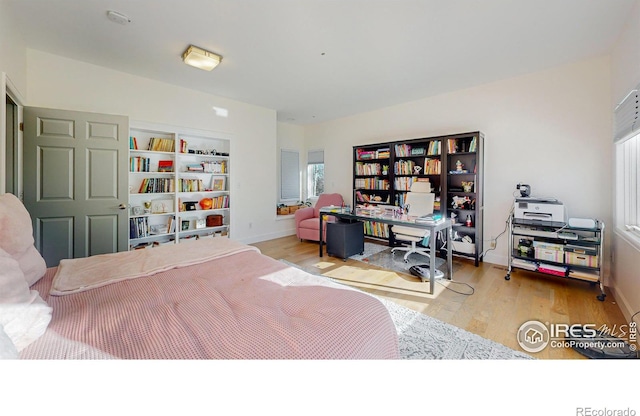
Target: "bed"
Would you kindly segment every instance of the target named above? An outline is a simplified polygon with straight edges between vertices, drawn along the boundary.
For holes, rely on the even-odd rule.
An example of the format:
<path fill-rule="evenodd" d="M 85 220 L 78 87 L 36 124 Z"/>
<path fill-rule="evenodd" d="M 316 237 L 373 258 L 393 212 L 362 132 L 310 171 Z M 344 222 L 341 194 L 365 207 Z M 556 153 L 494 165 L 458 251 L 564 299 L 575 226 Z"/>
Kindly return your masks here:
<path fill-rule="evenodd" d="M 5 195 L 0 195 L 0 271 L 0 352 L 4 357 L 27 359 L 398 359 L 398 345 L 396 329 L 385 306 L 373 296 L 290 266 L 261 254 L 257 248 L 226 238 L 206 238 L 148 249 L 61 261 L 59 266 L 47 269 L 28 237 L 7 247 L 6 236 L 25 231 L 15 229 L 16 210 L 21 202 Z M 11 212 L 11 221 L 2 218 L 7 212 Z"/>

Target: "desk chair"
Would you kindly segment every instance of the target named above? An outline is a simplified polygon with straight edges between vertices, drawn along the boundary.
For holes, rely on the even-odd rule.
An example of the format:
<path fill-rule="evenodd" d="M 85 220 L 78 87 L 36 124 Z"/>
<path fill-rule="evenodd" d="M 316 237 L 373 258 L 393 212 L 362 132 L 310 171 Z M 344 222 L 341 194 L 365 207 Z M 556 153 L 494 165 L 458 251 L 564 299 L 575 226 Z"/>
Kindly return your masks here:
<path fill-rule="evenodd" d="M 405 207 L 408 207 L 408 215 L 417 217 L 427 215 L 433 213 L 435 194 L 431 192 L 431 187 L 429 182 L 414 182 L 411 187 L 410 192 L 407 193 L 405 200 Z M 408 251 L 404 256 L 405 262 L 408 262 L 408 256 L 412 253 L 420 254 L 429 257 L 429 249 L 425 248 L 417 247 L 417 243 L 423 241 L 426 237 L 430 237 L 430 231 L 422 229 L 404 226 L 394 225 L 391 230 L 396 240 L 407 241 L 411 242 L 411 247 L 396 247 L 392 249 L 392 254 L 396 251 Z"/>

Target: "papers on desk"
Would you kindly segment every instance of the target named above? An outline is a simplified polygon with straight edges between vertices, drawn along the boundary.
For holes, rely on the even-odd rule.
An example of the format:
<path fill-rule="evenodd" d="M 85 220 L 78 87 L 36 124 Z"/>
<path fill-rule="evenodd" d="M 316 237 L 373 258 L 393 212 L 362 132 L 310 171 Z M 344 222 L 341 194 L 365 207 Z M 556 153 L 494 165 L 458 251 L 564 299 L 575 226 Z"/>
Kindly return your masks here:
<path fill-rule="evenodd" d="M 433 225 L 442 223 L 446 220 L 445 219 L 440 213 L 435 213 L 427 215 L 416 218 L 415 222 L 418 224 L 426 224 Z"/>
<path fill-rule="evenodd" d="M 340 213 L 344 212 L 344 209 L 342 207 L 333 205 L 331 205 L 322 208 L 322 212 L 327 213 L 327 212 L 332 213 Z"/>

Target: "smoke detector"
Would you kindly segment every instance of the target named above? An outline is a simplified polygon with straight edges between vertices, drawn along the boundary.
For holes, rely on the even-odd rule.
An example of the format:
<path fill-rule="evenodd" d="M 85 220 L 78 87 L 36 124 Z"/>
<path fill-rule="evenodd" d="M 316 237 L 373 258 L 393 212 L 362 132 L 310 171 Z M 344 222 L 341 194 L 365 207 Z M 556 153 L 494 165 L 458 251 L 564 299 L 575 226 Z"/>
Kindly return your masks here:
<path fill-rule="evenodd" d="M 118 12 L 114 11 L 107 11 L 107 17 L 110 21 L 123 25 L 125 25 L 131 22 L 131 19 L 127 16 Z"/>

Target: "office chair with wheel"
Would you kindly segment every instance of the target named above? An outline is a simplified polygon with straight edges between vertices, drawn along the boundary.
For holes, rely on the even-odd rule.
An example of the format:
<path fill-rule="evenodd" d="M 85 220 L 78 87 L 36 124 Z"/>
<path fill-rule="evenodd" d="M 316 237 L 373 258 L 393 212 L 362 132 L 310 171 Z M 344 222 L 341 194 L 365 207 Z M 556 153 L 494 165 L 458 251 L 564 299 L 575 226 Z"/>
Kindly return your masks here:
<path fill-rule="evenodd" d="M 417 217 L 427 215 L 433 213 L 435 194 L 431 192 L 431 187 L 429 182 L 414 182 L 411 187 L 410 191 L 406 194 L 405 203 L 405 207 L 408 207 L 408 215 L 412 217 Z M 403 226 L 395 225 L 390 229 L 394 236 L 395 240 L 406 241 L 411 243 L 411 247 L 403 246 L 392 248 L 392 254 L 396 251 L 407 251 L 404 257 L 405 262 L 408 262 L 408 258 L 411 253 L 415 253 L 430 257 L 429 249 L 417 246 L 417 242 L 428 241 L 431 233 L 427 230 Z"/>

